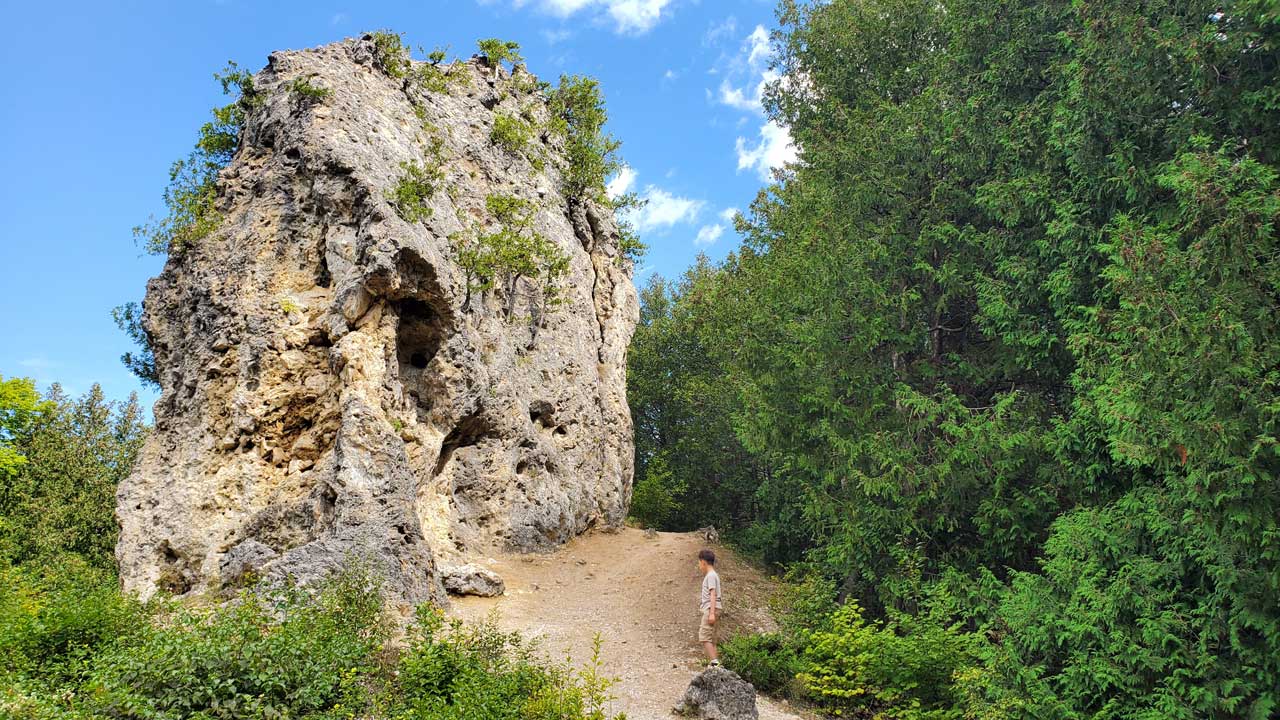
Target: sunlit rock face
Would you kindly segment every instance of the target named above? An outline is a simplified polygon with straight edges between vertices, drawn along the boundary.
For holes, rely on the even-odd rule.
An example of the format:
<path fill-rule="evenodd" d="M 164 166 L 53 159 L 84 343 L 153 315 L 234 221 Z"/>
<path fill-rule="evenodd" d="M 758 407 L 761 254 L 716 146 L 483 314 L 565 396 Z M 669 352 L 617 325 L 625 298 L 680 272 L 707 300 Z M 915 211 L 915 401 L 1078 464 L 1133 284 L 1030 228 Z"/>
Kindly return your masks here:
<path fill-rule="evenodd" d="M 547 102 L 531 86 L 475 60 L 455 64 L 447 91 L 431 92 L 381 70 L 370 38 L 275 54 L 254 80 L 260 104 L 250 112 L 235 158 L 219 177 L 219 230 L 173 256 L 148 286 L 144 312 L 164 390 L 155 407 L 155 430 L 118 495 L 119 563 L 125 588 L 140 595 L 216 591 L 256 578 L 314 580 L 355 557 L 375 565 L 393 595 L 409 603 L 441 596 L 436 560 L 454 562 L 496 546 L 528 551 L 552 546 L 592 527 L 620 524 L 630 497 L 633 449 L 625 389 L 625 353 L 637 316 L 636 295 L 611 212 L 590 197 L 565 197 L 561 176 L 566 166 L 560 136 L 546 131 Z M 533 227 L 569 256 L 558 305 L 543 309 L 540 286 L 526 280 L 470 293 L 456 238 L 487 221 L 485 199 L 495 193 L 537 202 Z M 429 197 L 430 217 L 406 222 L 387 198 L 409 163 L 433 163 L 444 169 L 443 187 Z M 528 153 L 512 153 L 489 141 L 495 115 L 524 113 L 539 128 Z M 302 97 L 289 86 L 298 78 L 333 92 L 322 100 Z"/>

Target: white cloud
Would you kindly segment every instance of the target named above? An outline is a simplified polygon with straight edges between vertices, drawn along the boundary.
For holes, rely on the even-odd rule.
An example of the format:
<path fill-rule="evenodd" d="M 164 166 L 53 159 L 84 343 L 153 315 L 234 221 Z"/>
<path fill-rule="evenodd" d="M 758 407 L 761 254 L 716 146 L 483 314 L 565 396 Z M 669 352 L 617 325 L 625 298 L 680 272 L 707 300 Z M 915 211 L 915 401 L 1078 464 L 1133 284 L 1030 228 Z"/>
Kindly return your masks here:
<path fill-rule="evenodd" d="M 609 13 L 617 23 L 620 32 L 632 32 L 641 33 L 646 32 L 654 26 L 660 19 L 663 8 L 669 4 L 672 0 L 607 0 Z"/>
<path fill-rule="evenodd" d="M 519 9 L 531 4 L 543 12 L 565 19 L 582 11 L 592 11 L 595 18 L 600 19 L 606 16 L 614 22 L 616 32 L 623 34 L 642 34 L 649 31 L 666 16 L 670 14 L 669 7 L 674 0 L 511 0 L 512 7 Z M 476 0 L 483 5 L 493 4 L 494 0 Z"/>
<path fill-rule="evenodd" d="M 738 137 L 736 143 L 739 171 L 746 169 L 754 169 L 763 180 L 768 181 L 772 179 L 772 171 L 797 160 L 797 150 L 793 143 L 788 129 L 771 120 L 760 128 L 760 140 L 754 147 L 750 147 L 746 138 Z"/>
<path fill-rule="evenodd" d="M 610 199 L 614 199 L 628 192 L 633 185 L 637 174 L 630 166 L 623 166 L 615 177 L 606 184 L 606 194 Z"/>
<path fill-rule="evenodd" d="M 706 225 L 700 228 L 694 241 L 695 245 L 708 245 L 712 244 L 722 235 L 725 228 L 719 223 L 714 225 Z"/>
<path fill-rule="evenodd" d="M 678 73 L 672 69 L 667 69 L 664 74 L 663 79 L 669 81 L 676 79 L 678 77 Z"/>
<path fill-rule="evenodd" d="M 728 207 L 721 211 L 719 214 L 720 219 L 725 222 L 732 222 L 740 210 L 736 207 Z"/>
<path fill-rule="evenodd" d="M 722 57 L 723 68 L 712 68 L 716 73 L 724 75 L 719 88 L 718 98 L 721 103 L 744 112 L 763 113 L 763 94 L 769 84 L 779 79 L 779 74 L 768 67 L 773 55 L 769 34 L 762 25 L 757 25 L 742 42 L 737 55 L 726 59 Z"/>
<path fill-rule="evenodd" d="M 342 12 L 338 12 L 333 15 L 330 20 L 330 25 L 335 26 L 340 24 L 345 23 L 348 17 L 346 13 Z"/>
<path fill-rule="evenodd" d="M 643 206 L 632 211 L 628 219 L 632 221 L 640 233 L 666 229 L 680 223 L 694 223 L 704 205 L 704 201 L 678 196 L 656 186 L 648 185 L 642 194 Z"/>
<path fill-rule="evenodd" d="M 753 68 L 760 68 L 766 66 L 772 57 L 772 50 L 768 33 L 762 25 L 757 25 L 744 43 L 749 47 L 747 62 Z"/>
<path fill-rule="evenodd" d="M 723 38 L 733 35 L 737 30 L 736 17 L 730 16 L 721 22 L 711 25 L 708 29 L 703 38 L 703 45 L 707 46 L 718 45 Z"/>

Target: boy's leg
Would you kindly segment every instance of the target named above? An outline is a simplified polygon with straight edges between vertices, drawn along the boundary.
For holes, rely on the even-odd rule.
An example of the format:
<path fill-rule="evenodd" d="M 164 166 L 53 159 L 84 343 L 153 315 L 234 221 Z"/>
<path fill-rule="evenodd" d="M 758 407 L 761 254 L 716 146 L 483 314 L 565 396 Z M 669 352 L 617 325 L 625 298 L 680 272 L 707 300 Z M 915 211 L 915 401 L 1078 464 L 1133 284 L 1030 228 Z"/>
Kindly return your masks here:
<path fill-rule="evenodd" d="M 698 639 L 701 644 L 709 660 L 714 663 L 718 663 L 718 650 L 716 646 L 716 631 L 715 627 L 709 623 L 707 617 L 708 613 L 704 611 L 701 616 L 698 634 Z"/>

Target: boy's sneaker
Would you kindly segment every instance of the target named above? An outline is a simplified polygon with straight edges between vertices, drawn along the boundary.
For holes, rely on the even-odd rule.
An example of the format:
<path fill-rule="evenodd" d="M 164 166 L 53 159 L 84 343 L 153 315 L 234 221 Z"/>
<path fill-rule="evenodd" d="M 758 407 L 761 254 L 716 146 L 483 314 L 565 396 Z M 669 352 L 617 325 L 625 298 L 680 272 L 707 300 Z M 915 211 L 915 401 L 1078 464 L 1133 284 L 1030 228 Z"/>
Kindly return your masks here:
<path fill-rule="evenodd" d="M 721 662 L 717 659 L 715 660 L 711 660 L 709 664 L 710 667 L 717 667 L 721 666 Z"/>

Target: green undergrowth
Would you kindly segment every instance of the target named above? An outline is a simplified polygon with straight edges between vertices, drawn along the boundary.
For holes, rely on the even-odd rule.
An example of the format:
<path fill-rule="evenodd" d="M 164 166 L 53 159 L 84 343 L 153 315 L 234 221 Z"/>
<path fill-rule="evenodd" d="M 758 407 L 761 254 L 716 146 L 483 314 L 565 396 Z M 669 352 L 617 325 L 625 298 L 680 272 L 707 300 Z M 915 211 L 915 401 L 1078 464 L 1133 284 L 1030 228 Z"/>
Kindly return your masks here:
<path fill-rule="evenodd" d="M 254 588 L 221 606 L 191 607 L 167 599 L 141 604 L 118 592 L 113 573 L 70 559 L 43 569 L 6 565 L 0 572 L 0 714 L 14 719 L 146 718 L 259 719 L 272 718 L 367 718 L 511 720 L 604 720 L 609 717 L 611 679 L 602 674 L 598 654 L 583 668 L 548 661 L 539 648 L 519 634 L 499 631 L 494 617 L 473 626 L 446 620 L 435 607 L 421 606 L 403 641 L 393 641 L 394 625 L 385 613 L 377 577 L 355 564 L 315 588 Z"/>

